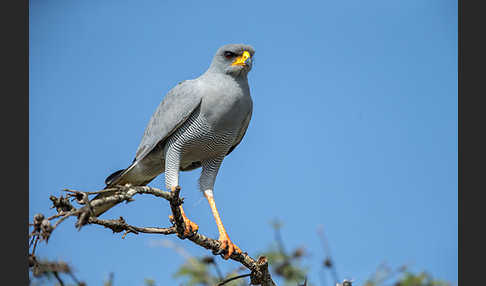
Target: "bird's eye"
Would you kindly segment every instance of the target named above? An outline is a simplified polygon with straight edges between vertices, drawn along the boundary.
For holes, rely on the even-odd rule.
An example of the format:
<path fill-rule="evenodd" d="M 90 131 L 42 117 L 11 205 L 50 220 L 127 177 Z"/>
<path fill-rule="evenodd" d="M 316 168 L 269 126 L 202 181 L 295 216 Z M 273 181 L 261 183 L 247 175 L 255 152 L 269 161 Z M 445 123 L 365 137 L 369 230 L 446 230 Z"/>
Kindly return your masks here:
<path fill-rule="evenodd" d="M 225 50 L 224 55 L 227 59 L 230 59 L 234 57 L 235 55 L 236 57 L 236 54 L 230 51 L 226 51 Z"/>

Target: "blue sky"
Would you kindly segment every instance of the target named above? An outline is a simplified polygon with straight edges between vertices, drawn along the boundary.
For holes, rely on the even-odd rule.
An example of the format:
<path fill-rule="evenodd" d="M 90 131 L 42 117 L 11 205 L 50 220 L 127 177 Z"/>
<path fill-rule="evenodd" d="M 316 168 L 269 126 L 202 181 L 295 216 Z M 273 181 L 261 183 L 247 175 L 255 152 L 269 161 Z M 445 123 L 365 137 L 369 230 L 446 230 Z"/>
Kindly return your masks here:
<path fill-rule="evenodd" d="M 149 119 L 166 92 L 181 80 L 195 78 L 206 70 L 217 48 L 226 43 L 248 43 L 256 48 L 255 63 L 249 77 L 254 109 L 250 126 L 241 144 L 223 163 L 215 185 L 215 198 L 230 236 L 238 246 L 252 255 L 264 250 L 274 241 L 270 221 L 277 218 L 285 223 L 282 232 L 287 248 L 303 246 L 313 254 L 304 261 L 311 269 L 310 280 L 318 284 L 323 250 L 316 230 L 323 225 L 341 278 L 353 278 L 358 286 L 384 261 L 394 268 L 407 263 L 415 271 L 426 270 L 435 277 L 458 282 L 457 157 L 457 2 L 432 0 L 386 1 L 187 1 L 36 1 L 30 1 L 29 32 L 30 125 L 29 214 L 51 214 L 49 194 L 60 195 L 63 188 L 94 190 L 102 188 L 105 176 L 130 164 Z M 77 232 L 72 218 L 58 228 L 47 245 L 41 243 L 36 253 L 42 257 L 68 261 L 74 266 L 77 276 L 91 285 L 100 285 L 110 272 L 115 272 L 115 285 L 143 285 L 143 278 L 152 278 L 162 285 L 177 285 L 172 275 L 185 260 L 174 249 L 153 245 L 166 239 L 196 256 L 209 253 L 187 241 L 153 235 L 129 235 L 124 239 L 98 226 L 88 226 Z M 168 203 L 149 197 L 138 196 L 135 203 L 117 206 L 102 217 L 109 218 L 123 216 L 129 223 L 142 226 L 168 226 Z M 201 233 L 217 238 L 217 229 L 207 203 L 196 187 L 200 170 L 181 174 L 181 183 L 187 215 L 199 224 Z M 219 259 L 224 270 L 233 269 L 237 264 Z M 151 186 L 163 188 L 163 175 L 152 182 Z"/>

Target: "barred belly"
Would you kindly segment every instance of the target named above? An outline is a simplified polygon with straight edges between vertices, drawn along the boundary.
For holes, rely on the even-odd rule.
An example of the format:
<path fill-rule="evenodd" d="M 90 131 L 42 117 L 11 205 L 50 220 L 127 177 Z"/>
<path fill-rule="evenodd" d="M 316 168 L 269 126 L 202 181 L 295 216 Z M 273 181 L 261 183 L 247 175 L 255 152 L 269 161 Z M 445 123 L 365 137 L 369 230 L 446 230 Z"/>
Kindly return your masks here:
<path fill-rule="evenodd" d="M 237 134 L 237 129 L 225 128 L 217 129 L 207 123 L 204 116 L 200 115 L 199 111 L 195 111 L 188 119 L 177 131 L 169 137 L 164 150 L 165 156 L 165 165 L 166 187 L 169 188 L 173 185 L 178 185 L 178 172 L 180 168 L 184 168 L 191 165 L 196 162 L 201 162 L 203 168 L 200 182 L 203 185 L 213 185 L 220 164 L 234 142 Z M 204 183 L 205 177 L 209 178 L 208 182 Z"/>

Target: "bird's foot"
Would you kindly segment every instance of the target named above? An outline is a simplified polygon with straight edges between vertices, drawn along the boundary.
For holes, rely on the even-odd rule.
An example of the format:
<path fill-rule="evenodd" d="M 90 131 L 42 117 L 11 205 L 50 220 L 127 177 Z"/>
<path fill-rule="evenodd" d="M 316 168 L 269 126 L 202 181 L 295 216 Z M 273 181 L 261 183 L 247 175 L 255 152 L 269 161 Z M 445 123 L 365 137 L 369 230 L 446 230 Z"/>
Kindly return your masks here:
<path fill-rule="evenodd" d="M 184 211 L 181 204 L 180 204 L 179 208 L 184 222 L 184 230 L 181 238 L 186 238 L 191 236 L 197 232 L 199 228 L 198 225 L 187 218 Z M 177 192 L 181 190 L 180 186 L 174 186 L 170 188 L 172 193 L 177 191 Z M 171 216 L 170 214 L 169 219 L 175 225 L 175 221 L 172 214 Z"/>
<path fill-rule="evenodd" d="M 186 217 L 184 215 L 184 221 L 185 225 L 184 234 L 185 237 L 189 237 L 196 233 L 197 232 L 199 228 L 197 224 L 193 222 Z"/>
<path fill-rule="evenodd" d="M 182 215 L 182 217 L 184 221 L 185 226 L 183 234 L 183 237 L 186 238 L 191 236 L 197 232 L 199 228 L 197 224 L 188 219 L 185 215 Z M 171 216 L 170 214 L 169 219 L 172 223 L 175 223 L 174 219 L 172 215 Z"/>
<path fill-rule="evenodd" d="M 241 253 L 241 252 L 240 248 L 233 243 L 232 242 L 227 234 L 221 234 L 218 240 L 221 244 L 220 245 L 219 253 L 226 251 L 226 255 L 225 253 L 223 257 L 226 261 L 233 253 Z"/>

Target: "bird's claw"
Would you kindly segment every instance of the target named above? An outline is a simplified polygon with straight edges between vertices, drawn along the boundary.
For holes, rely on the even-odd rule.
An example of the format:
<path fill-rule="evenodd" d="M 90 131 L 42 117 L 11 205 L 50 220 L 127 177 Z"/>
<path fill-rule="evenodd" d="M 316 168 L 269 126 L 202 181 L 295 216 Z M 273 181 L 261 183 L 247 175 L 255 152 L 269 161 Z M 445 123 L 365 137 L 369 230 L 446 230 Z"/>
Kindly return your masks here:
<path fill-rule="evenodd" d="M 171 187 L 170 188 L 171 192 L 180 191 L 181 189 L 181 187 L 179 186 L 173 186 Z"/>
<path fill-rule="evenodd" d="M 189 237 L 196 233 L 197 232 L 199 228 L 197 224 L 193 222 L 186 218 L 184 218 L 185 225 L 184 234 L 185 237 Z"/>
<path fill-rule="evenodd" d="M 223 257 L 226 261 L 233 253 L 241 253 L 241 252 L 240 248 L 233 243 L 232 242 L 229 238 L 228 235 L 221 235 L 218 240 L 221 244 L 219 250 L 214 254 L 221 254 L 225 252 L 223 251 L 226 251 L 226 255 L 225 253 Z"/>
<path fill-rule="evenodd" d="M 187 217 L 183 216 L 182 215 L 184 222 L 185 226 L 184 230 L 183 237 L 186 238 L 191 236 L 197 232 L 199 228 L 197 224 L 188 219 Z M 171 216 L 170 214 L 169 219 L 172 223 L 175 223 L 175 221 L 172 215 Z"/>

